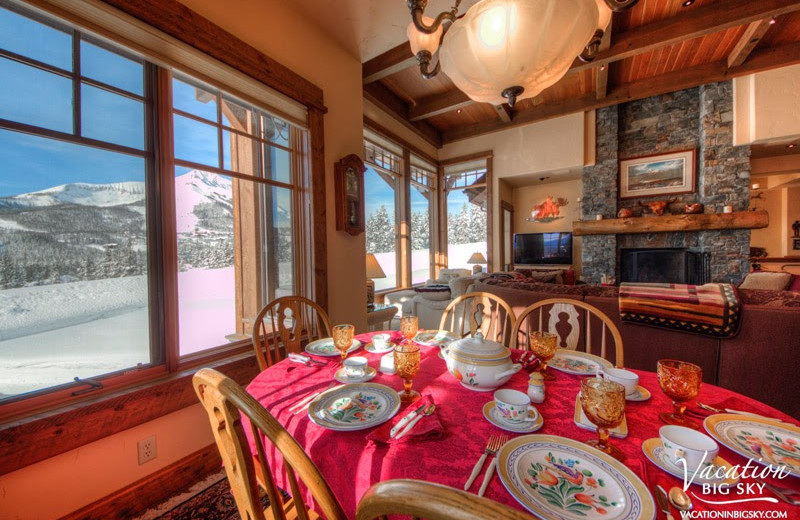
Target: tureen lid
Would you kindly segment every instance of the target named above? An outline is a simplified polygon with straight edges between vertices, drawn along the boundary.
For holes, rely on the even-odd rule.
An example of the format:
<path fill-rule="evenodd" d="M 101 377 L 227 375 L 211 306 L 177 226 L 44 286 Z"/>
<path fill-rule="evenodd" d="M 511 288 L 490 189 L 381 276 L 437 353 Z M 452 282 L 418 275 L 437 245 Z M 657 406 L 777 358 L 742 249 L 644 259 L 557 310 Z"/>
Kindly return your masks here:
<path fill-rule="evenodd" d="M 450 344 L 448 348 L 451 353 L 462 358 L 481 360 L 501 360 L 510 357 L 510 350 L 499 342 L 485 339 L 479 330 L 471 337 L 466 337 L 455 341 Z"/>

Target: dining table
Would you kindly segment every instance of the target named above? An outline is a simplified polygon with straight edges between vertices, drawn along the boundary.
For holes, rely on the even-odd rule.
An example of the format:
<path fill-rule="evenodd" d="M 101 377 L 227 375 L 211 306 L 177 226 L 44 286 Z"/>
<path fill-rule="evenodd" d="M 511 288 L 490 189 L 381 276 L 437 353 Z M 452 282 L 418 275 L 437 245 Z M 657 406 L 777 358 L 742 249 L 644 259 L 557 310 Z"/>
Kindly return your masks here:
<path fill-rule="evenodd" d="M 462 489 L 476 461 L 485 450 L 490 435 L 504 433 L 512 440 L 526 434 L 502 429 L 486 419 L 482 410 L 493 400 L 493 392 L 474 391 L 460 384 L 448 370 L 437 346 L 422 345 L 419 372 L 413 380 L 413 388 L 436 405 L 433 415 L 422 419 L 417 427 L 424 431 L 425 421 L 435 421 L 436 435 L 414 436 L 414 430 L 404 439 L 387 443 L 377 438 L 374 432 L 381 426 L 352 431 L 337 431 L 320 426 L 311 420 L 307 411 L 297 413 L 293 406 L 311 393 L 325 391 L 329 386 L 338 367 L 338 357 L 312 357 L 323 362 L 302 364 L 285 359 L 260 372 L 247 387 L 248 391 L 277 419 L 305 450 L 335 494 L 348 518 L 354 518 L 358 502 L 370 486 L 380 481 L 399 478 L 423 480 Z M 627 402 L 625 412 L 628 435 L 609 440 L 624 453 L 624 465 L 640 479 L 650 494 L 658 484 L 667 490 L 675 486 L 684 487 L 683 479 L 669 474 L 650 461 L 643 451 L 643 442 L 659 438 L 660 413 L 673 410 L 671 400 L 660 390 L 657 374 L 653 371 L 633 370 L 639 377 L 639 384 L 651 394 L 647 400 Z M 597 437 L 597 433 L 576 425 L 576 399 L 584 376 L 549 369 L 556 379 L 547 382 L 544 402 L 535 405 L 544 422 L 534 434 L 567 438 L 581 443 Z M 702 486 L 688 485 L 695 511 L 752 511 L 754 515 L 779 513 L 775 518 L 800 518 L 800 507 L 777 500 L 771 492 L 756 486 L 753 478 L 741 478 L 736 488 L 703 491 Z M 799 421 L 772 407 L 727 389 L 703 383 L 695 401 L 766 416 L 787 423 L 796 430 Z M 397 343 L 404 341 L 399 331 L 380 331 L 356 335 L 363 347 L 348 356 L 365 356 L 371 368 L 379 369 L 383 354 L 367 352 L 364 348 L 375 334 L 386 333 Z M 524 511 L 525 507 L 514 497 L 495 473 L 483 496 Z M 403 392 L 403 380 L 395 374 L 387 374 L 378 370 L 372 382 Z M 530 373 L 520 369 L 501 387 L 527 392 Z M 268 451 L 268 462 L 279 486 L 289 485 L 283 478 L 282 460 L 273 448 Z M 800 492 L 800 477 L 766 475 L 766 482 Z M 731 464 L 743 467 L 749 459 L 720 443 L 719 456 Z M 704 421 L 693 400 L 689 405 L 701 432 Z M 401 405 L 394 420 L 417 406 Z M 476 493 L 483 477 L 483 470 L 469 490 Z M 523 351 L 511 351 L 512 359 L 518 360 Z M 667 517 L 655 506 L 656 519 Z M 670 510 L 674 518 L 682 518 L 674 507 Z M 311 495 L 307 492 L 307 503 L 314 504 Z M 712 505 L 703 500 L 713 502 L 736 502 Z M 796 449 L 800 460 L 800 447 L 790 443 Z M 759 499 L 743 503 L 740 499 Z M 766 380 L 752 384 L 770 384 Z"/>

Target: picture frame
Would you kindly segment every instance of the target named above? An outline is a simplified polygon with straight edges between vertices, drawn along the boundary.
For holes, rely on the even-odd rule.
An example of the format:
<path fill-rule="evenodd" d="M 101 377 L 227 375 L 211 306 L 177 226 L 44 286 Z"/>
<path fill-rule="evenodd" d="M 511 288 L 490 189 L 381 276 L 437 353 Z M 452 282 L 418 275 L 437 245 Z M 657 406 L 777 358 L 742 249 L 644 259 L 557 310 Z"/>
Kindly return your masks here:
<path fill-rule="evenodd" d="M 661 196 L 689 193 L 693 193 L 695 189 L 696 149 L 689 149 L 669 153 L 634 157 L 619 161 L 619 191 L 620 199 Z"/>
<path fill-rule="evenodd" d="M 336 229 L 354 236 L 364 232 L 365 228 L 364 173 L 366 168 L 358 155 L 350 154 L 335 163 L 335 195 L 336 217 Z"/>
<path fill-rule="evenodd" d="M 800 238 L 793 238 L 792 241 L 793 246 L 793 250 L 800 250 Z"/>

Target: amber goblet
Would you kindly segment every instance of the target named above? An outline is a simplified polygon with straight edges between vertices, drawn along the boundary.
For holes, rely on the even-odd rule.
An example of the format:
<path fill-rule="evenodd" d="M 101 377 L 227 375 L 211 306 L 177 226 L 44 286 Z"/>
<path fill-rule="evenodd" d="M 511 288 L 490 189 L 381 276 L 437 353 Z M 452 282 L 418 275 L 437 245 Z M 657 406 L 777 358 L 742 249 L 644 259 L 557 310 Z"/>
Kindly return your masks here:
<path fill-rule="evenodd" d="M 545 381 L 551 381 L 557 379 L 551 373 L 547 371 L 547 363 L 556 353 L 558 336 L 552 333 L 539 331 L 529 333 L 530 347 L 534 355 L 541 362 L 541 372 Z"/>
<path fill-rule="evenodd" d="M 354 334 L 354 325 L 350 324 L 342 324 L 334 326 L 332 331 L 334 346 L 340 352 L 342 367 L 348 351 L 352 345 Z"/>
<path fill-rule="evenodd" d="M 596 377 L 582 379 L 580 399 L 582 409 L 588 420 L 597 426 L 598 438 L 586 441 L 587 444 L 600 450 L 621 461 L 625 459 L 624 453 L 618 448 L 608 442 L 610 429 L 618 426 L 624 418 L 625 408 L 625 388 L 621 384 Z"/>
<path fill-rule="evenodd" d="M 407 343 L 411 344 L 411 341 L 416 335 L 418 331 L 418 317 L 413 315 L 409 316 L 402 316 L 400 319 L 400 329 L 401 333 L 405 338 Z"/>
<path fill-rule="evenodd" d="M 699 424 L 685 416 L 686 402 L 697 396 L 702 383 L 702 369 L 698 365 L 677 360 L 664 359 L 657 362 L 657 371 L 659 383 L 662 390 L 671 400 L 675 411 L 661 413 L 658 417 L 665 423 L 699 429 Z"/>
<path fill-rule="evenodd" d="M 413 379 L 417 374 L 419 370 L 420 360 L 420 347 L 414 344 L 410 342 L 395 346 L 393 355 L 396 374 L 403 378 L 405 391 L 400 396 L 402 404 L 412 403 L 420 398 L 420 393 L 412 389 Z"/>

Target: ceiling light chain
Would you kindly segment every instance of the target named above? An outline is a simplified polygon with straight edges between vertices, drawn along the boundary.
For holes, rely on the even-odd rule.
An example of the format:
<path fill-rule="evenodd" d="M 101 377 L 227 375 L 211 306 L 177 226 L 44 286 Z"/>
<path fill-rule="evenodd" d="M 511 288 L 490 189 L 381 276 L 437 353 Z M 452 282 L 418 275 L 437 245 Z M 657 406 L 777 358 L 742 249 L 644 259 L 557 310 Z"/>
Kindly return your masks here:
<path fill-rule="evenodd" d="M 576 57 L 588 62 L 593 60 L 599 52 L 601 41 L 611 19 L 612 12 L 619 12 L 634 6 L 638 0 L 480 0 L 459 17 L 458 10 L 461 0 L 456 0 L 451 10 L 440 13 L 434 19 L 423 15 L 429 0 L 406 0 L 412 19 L 407 29 L 410 46 L 419 63 L 421 75 L 429 80 L 442 69 L 458 88 L 475 101 L 499 105 L 507 102 L 512 108 L 517 100 L 533 97 L 562 78 Z"/>

